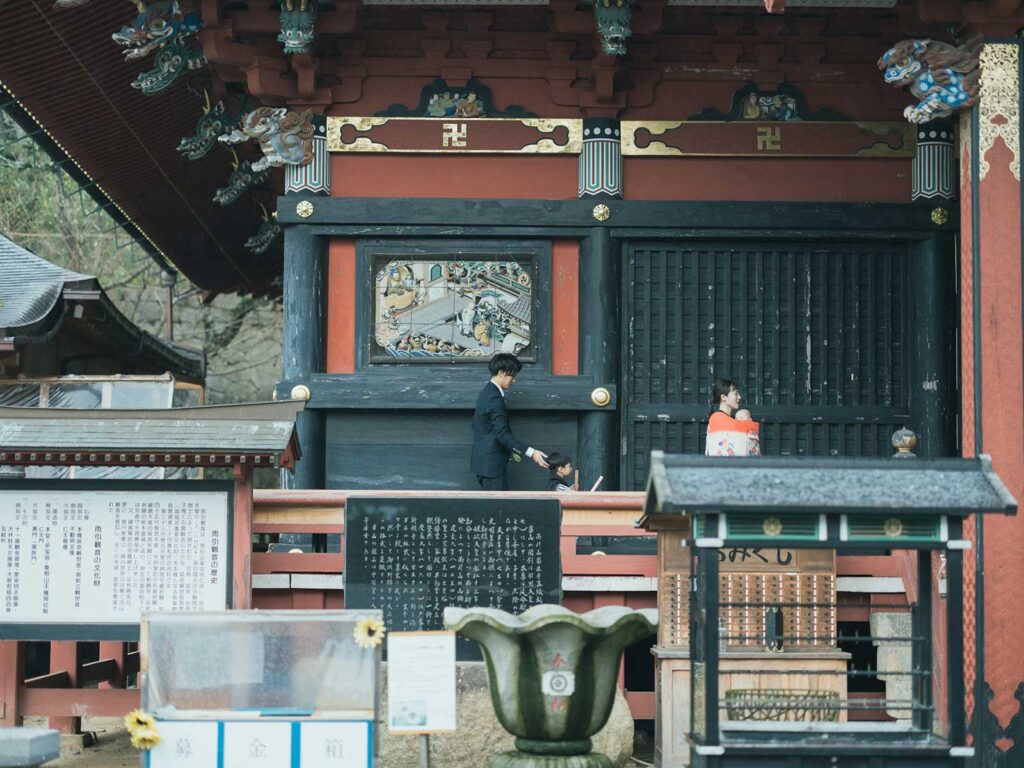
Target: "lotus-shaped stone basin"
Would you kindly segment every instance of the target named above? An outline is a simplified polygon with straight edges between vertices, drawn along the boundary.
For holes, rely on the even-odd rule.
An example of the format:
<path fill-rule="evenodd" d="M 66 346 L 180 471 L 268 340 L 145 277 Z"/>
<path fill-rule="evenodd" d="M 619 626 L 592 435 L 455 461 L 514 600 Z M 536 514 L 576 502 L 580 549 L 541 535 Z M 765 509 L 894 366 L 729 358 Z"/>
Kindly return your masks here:
<path fill-rule="evenodd" d="M 606 756 L 591 753 L 590 736 L 599 731 L 607 721 L 613 705 L 621 657 L 625 647 L 657 631 L 657 612 L 653 609 L 634 610 L 623 606 L 607 606 L 580 615 L 559 605 L 536 605 L 518 616 L 491 608 L 445 608 L 444 621 L 445 627 L 479 643 L 485 659 L 492 702 L 500 723 L 516 737 L 516 752 L 496 756 L 490 768 L 537 766 L 572 766 L 576 768 L 610 768 L 611 763 Z"/>

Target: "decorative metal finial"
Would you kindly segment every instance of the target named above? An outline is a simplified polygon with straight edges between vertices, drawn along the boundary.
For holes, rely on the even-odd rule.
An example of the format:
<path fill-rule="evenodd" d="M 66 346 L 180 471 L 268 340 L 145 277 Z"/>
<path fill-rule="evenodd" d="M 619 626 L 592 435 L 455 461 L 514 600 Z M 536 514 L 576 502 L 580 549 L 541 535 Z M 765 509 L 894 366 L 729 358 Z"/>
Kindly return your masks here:
<path fill-rule="evenodd" d="M 930 217 L 933 223 L 940 226 L 945 224 L 949 219 L 949 213 L 944 207 L 936 207 L 931 212 Z"/>
<path fill-rule="evenodd" d="M 904 426 L 892 434 L 891 443 L 898 453 L 893 454 L 893 458 L 917 458 L 913 451 L 916 447 L 918 440 L 916 433 Z"/>
<path fill-rule="evenodd" d="M 611 209 L 605 204 L 598 204 L 593 208 L 592 215 L 598 221 L 605 221 L 611 217 Z"/>

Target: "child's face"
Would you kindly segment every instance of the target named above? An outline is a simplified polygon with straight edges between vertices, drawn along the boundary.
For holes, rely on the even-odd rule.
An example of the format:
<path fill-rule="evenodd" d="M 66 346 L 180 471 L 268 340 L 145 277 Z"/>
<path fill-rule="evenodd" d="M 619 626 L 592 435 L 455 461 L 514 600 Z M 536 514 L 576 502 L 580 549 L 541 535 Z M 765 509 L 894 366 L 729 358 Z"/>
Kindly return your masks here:
<path fill-rule="evenodd" d="M 570 462 L 560 467 L 556 468 L 556 473 L 561 477 L 566 477 L 571 474 L 573 470 L 572 463 Z"/>
<path fill-rule="evenodd" d="M 751 414 L 749 410 L 745 409 L 741 409 L 736 412 L 734 418 L 737 420 L 751 420 Z"/>

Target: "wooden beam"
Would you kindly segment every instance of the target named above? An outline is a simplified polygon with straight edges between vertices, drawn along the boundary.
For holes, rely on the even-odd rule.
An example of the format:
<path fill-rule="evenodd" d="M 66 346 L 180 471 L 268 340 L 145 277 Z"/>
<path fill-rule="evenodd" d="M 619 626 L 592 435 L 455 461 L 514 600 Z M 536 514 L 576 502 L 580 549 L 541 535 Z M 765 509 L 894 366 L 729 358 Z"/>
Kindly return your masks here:
<path fill-rule="evenodd" d="M 136 674 L 140 671 L 140 652 L 137 650 L 128 653 L 125 662 L 125 668 L 124 672 L 125 676 Z"/>
<path fill-rule="evenodd" d="M 23 716 L 31 716 L 75 718 L 100 716 L 113 717 L 122 716 L 139 706 L 140 698 L 138 689 L 59 689 L 29 688 L 22 685 L 19 689 Z"/>
<path fill-rule="evenodd" d="M 55 689 L 62 688 L 66 689 L 71 687 L 71 679 L 69 675 L 66 671 L 58 671 L 24 680 L 24 686 L 28 688 L 46 688 Z"/>
<path fill-rule="evenodd" d="M 989 0 L 989 9 L 993 17 L 1002 18 L 1006 18 L 1014 15 L 1018 10 L 1020 6 L 1020 0 Z"/>
<path fill-rule="evenodd" d="M 253 553 L 252 558 L 252 572 L 261 574 L 276 573 L 342 573 L 344 569 L 344 555 L 340 553 L 275 553 Z"/>
<path fill-rule="evenodd" d="M 120 670 L 120 665 L 116 658 L 107 658 L 82 665 L 79 680 L 80 685 L 85 686 L 95 683 L 106 683 L 117 678 Z M 26 681 L 27 686 L 30 681 Z"/>
<path fill-rule="evenodd" d="M 391 498 L 427 498 L 436 496 L 446 498 L 475 497 L 500 498 L 559 498 L 563 510 L 592 510 L 632 512 L 642 511 L 644 503 L 644 492 L 603 492 L 559 493 L 543 491 L 486 492 L 470 491 L 381 490 L 373 492 L 372 496 Z M 298 489 L 294 490 L 255 489 L 253 495 L 256 512 L 272 513 L 278 509 L 290 511 L 295 508 L 320 507 L 324 513 L 331 508 L 343 508 L 350 493 L 355 491 Z M 618 524 L 627 524 L 624 517 Z M 317 518 L 315 522 L 327 522 Z"/>
<path fill-rule="evenodd" d="M 535 228 L 580 227 L 626 228 L 650 231 L 652 222 L 672 222 L 657 231 L 672 231 L 680 235 L 728 236 L 728 232 L 747 232 L 751 229 L 784 230 L 787 236 L 823 230 L 869 230 L 874 237 L 904 237 L 907 232 L 931 233 L 938 231 L 959 229 L 959 217 L 954 209 L 946 223 L 938 227 L 931 219 L 932 204 L 793 202 L 607 200 L 612 215 L 605 222 L 595 222 L 592 215 L 593 200 L 530 200 L 522 199 L 322 197 L 299 195 L 279 196 L 277 207 L 279 224 L 328 225 L 352 224 L 373 229 L 379 238 L 397 234 L 407 237 L 415 236 L 417 227 L 435 225 L 449 228 L 464 224 L 479 232 L 489 227 L 522 227 L 525 221 Z M 307 219 L 297 214 L 297 206 L 303 199 L 313 203 L 314 211 Z M 735 224 L 742 220 L 742 230 Z"/>

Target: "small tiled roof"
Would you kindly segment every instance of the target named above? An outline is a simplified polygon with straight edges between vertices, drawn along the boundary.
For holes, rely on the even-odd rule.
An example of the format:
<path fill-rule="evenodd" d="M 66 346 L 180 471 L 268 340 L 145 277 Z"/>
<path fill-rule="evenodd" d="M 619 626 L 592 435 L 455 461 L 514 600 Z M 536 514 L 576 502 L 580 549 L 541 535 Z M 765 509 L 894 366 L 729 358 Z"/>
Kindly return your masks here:
<path fill-rule="evenodd" d="M 243 458 L 256 464 L 292 467 L 301 454 L 294 428 L 296 415 L 305 406 L 303 401 L 278 402 L 176 409 L 133 410 L 0 408 L 0 464 L 55 465 L 182 466 L 204 466 L 228 463 Z"/>
<path fill-rule="evenodd" d="M 644 516 L 669 513 L 688 514 L 744 512 L 838 513 L 843 514 L 890 512 L 957 515 L 986 512 L 1016 514 L 1016 502 L 991 467 L 990 459 L 937 459 L 915 458 L 887 459 L 857 458 L 827 459 L 758 457 L 753 458 L 670 455 L 653 451 Z"/>

